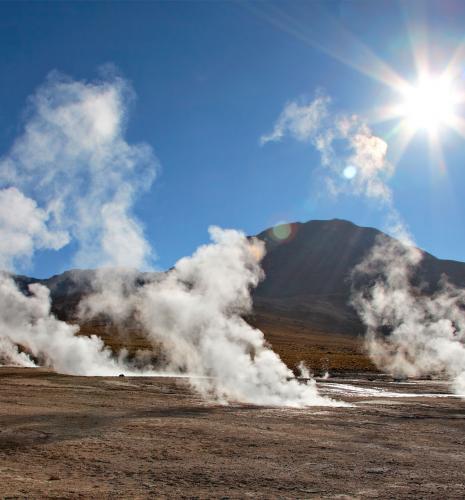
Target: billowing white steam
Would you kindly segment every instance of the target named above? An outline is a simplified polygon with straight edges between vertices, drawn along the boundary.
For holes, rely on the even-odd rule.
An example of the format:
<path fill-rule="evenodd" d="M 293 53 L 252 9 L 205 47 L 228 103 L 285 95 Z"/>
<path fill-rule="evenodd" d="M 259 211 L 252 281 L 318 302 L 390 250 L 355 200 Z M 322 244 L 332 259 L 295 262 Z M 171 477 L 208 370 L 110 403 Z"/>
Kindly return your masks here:
<path fill-rule="evenodd" d="M 137 192 L 148 187 L 153 180 L 156 162 L 148 145 L 129 145 L 123 138 L 125 117 L 130 88 L 121 78 L 115 77 L 93 83 L 78 82 L 54 73 L 30 100 L 27 120 L 23 131 L 6 156 L 0 158 L 0 268 L 12 271 L 30 260 L 37 249 L 60 249 L 72 239 L 78 243 L 77 263 L 89 265 L 123 265 L 130 260 L 132 266 L 148 266 L 150 251 L 140 226 L 131 213 L 132 200 Z M 41 362 L 63 373 L 90 375 L 114 375 L 127 370 L 126 365 L 115 360 L 98 337 L 77 337 L 78 327 L 67 325 L 50 314 L 49 290 L 38 284 L 29 285 L 29 295 L 22 294 L 8 273 L 0 273 L 0 350 L 2 361 L 25 365 L 34 364 L 27 354 L 18 351 L 17 344 Z"/>
<path fill-rule="evenodd" d="M 184 372 L 195 375 L 191 383 L 204 395 L 223 401 L 239 401 L 258 404 L 296 406 L 337 404 L 318 395 L 314 380 L 307 385 L 298 383 L 292 373 L 274 352 L 267 346 L 262 332 L 249 326 L 241 316 L 251 311 L 250 288 L 256 286 L 262 275 L 260 261 L 264 251 L 263 243 L 256 240 L 250 241 L 240 232 L 212 227 L 210 231 L 213 243 L 199 248 L 192 257 L 181 259 L 172 270 L 160 279 L 134 290 L 131 294 L 105 292 L 91 296 L 82 306 L 84 311 L 92 315 L 102 311 L 121 316 L 121 311 L 135 316 L 154 345 L 161 345 L 165 359 L 164 368 L 172 372 Z"/>
<path fill-rule="evenodd" d="M 156 164 L 152 151 L 147 145 L 129 145 L 123 137 L 127 103 L 131 93 L 125 80 L 115 77 L 92 83 L 77 82 L 54 73 L 30 100 L 29 116 L 23 132 L 6 156 L 0 160 L 0 231 L 9 238 L 0 248 L 0 264 L 10 270 L 30 259 L 38 248 L 59 249 L 73 239 L 79 245 L 75 261 L 79 265 L 105 266 L 96 273 L 94 293 L 81 304 L 81 314 L 87 317 L 104 312 L 117 322 L 129 319 L 138 322 L 150 341 L 162 351 L 165 370 L 193 375 L 192 384 L 204 395 L 224 402 L 233 400 L 258 404 L 300 406 L 316 404 L 335 405 L 334 401 L 319 396 L 314 381 L 301 385 L 281 360 L 266 344 L 262 332 L 249 326 L 242 317 L 251 311 L 250 288 L 257 285 L 262 273 L 260 266 L 264 246 L 258 241 L 249 241 L 242 233 L 211 228 L 213 243 L 199 248 L 192 257 L 180 260 L 171 271 L 142 286 L 135 286 L 136 268 L 150 267 L 151 250 L 131 209 L 136 195 L 153 182 Z M 57 320 L 50 312 L 49 291 L 41 285 L 31 284 L 25 296 L 7 273 L 0 276 L 0 351 L 2 359 L 24 365 L 34 364 L 24 349 L 40 362 L 62 373 L 89 375 L 112 375 L 129 370 L 126 364 L 116 359 L 99 337 L 77 337 L 78 328 Z"/>
<path fill-rule="evenodd" d="M 354 271 L 354 279 L 355 283 L 369 279 L 375 282 L 362 288 L 354 287 L 353 304 L 367 327 L 367 347 L 371 357 L 378 367 L 396 376 L 415 377 L 431 374 L 444 375 L 452 379 L 454 389 L 461 394 L 465 394 L 465 290 L 457 288 L 443 279 L 437 291 L 431 296 L 426 295 L 420 286 L 414 286 L 412 282 L 416 270 L 422 258 L 421 252 L 412 245 L 391 239 L 380 238 L 370 253 Z"/>
<path fill-rule="evenodd" d="M 27 197 L 15 187 L 0 189 L 0 229 L 1 233 L 0 244 L 0 269 L 13 269 L 15 261 L 24 262 L 30 260 L 37 248 L 48 248 L 59 249 L 68 242 L 68 235 L 63 232 L 54 232 L 47 227 L 48 215 L 46 211 L 38 207 L 35 201 Z"/>
<path fill-rule="evenodd" d="M 0 324 L 0 331 L 2 335 L 0 341 L 0 348 L 4 362 L 28 366 L 34 366 L 34 362 L 24 353 L 18 352 L 16 345 L 21 345 L 40 360 L 41 364 L 52 367 L 58 372 L 70 374 L 89 375 L 114 375 L 120 373 L 122 368 L 113 358 L 110 350 L 105 347 L 101 339 L 95 336 L 90 337 L 76 336 L 79 328 L 56 319 L 50 312 L 49 290 L 40 284 L 33 284 L 28 287 L 31 295 L 26 296 L 20 292 L 12 279 L 5 275 L 0 281 L 0 301 L 1 305 Z"/>
<path fill-rule="evenodd" d="M 393 171 L 393 166 L 387 160 L 387 145 L 385 141 L 375 136 L 359 116 L 335 115 L 329 112 L 330 98 L 320 94 L 314 101 L 307 103 L 292 102 L 286 105 L 276 123 L 272 133 L 261 137 L 261 144 L 281 140 L 286 134 L 302 142 L 307 142 L 320 152 L 322 165 L 330 175 L 327 180 L 331 193 L 343 191 L 380 200 L 387 209 L 389 230 L 399 239 L 379 238 L 372 250 L 354 270 L 352 302 L 367 328 L 366 342 L 369 354 L 379 368 L 399 376 L 419 376 L 429 374 L 442 374 L 452 379 L 454 389 L 461 394 L 465 394 L 465 290 L 452 285 L 443 279 L 434 295 L 427 295 L 421 286 L 413 287 L 412 280 L 422 259 L 422 254 L 414 245 L 403 222 L 393 206 L 392 193 L 386 182 Z"/>
<path fill-rule="evenodd" d="M 135 268 L 150 267 L 151 250 L 145 239 L 140 225 L 131 212 L 135 195 L 149 188 L 155 177 L 156 161 L 151 148 L 145 144 L 128 144 L 124 138 L 125 126 L 128 105 L 132 98 L 132 92 L 126 81 L 118 77 L 110 77 L 93 83 L 75 81 L 57 73 L 52 73 L 47 80 L 30 99 L 28 116 L 23 133 L 19 136 L 6 156 L 0 159 L 0 187 L 14 187 L 21 192 L 10 193 L 9 200 L 1 204 L 1 231 L 7 230 L 16 236 L 8 240 L 15 243 L 2 258 L 16 259 L 24 255 L 31 255 L 33 248 L 59 248 L 72 239 L 79 245 L 74 264 L 82 266 L 131 266 Z M 20 222 L 8 216 L 21 205 L 23 213 L 28 210 Z M 23 198 L 12 203 L 12 195 Z M 34 222 L 24 226 L 25 218 Z M 21 237 L 24 232 L 29 241 Z"/>

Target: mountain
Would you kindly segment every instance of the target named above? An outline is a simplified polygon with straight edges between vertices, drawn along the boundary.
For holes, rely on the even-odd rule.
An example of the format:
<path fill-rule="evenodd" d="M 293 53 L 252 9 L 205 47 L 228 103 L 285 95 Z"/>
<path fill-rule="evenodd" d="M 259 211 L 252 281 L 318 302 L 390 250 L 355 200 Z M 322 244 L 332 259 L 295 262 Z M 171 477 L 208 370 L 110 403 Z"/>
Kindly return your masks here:
<path fill-rule="evenodd" d="M 304 223 L 299 222 L 267 229 L 255 236 L 265 242 L 267 252 L 262 264 L 266 277 L 253 293 L 254 315 L 249 320 L 257 324 L 278 322 L 297 325 L 301 328 L 326 332 L 354 335 L 363 334 L 364 328 L 350 304 L 350 272 L 371 249 L 381 232 L 372 228 L 361 227 L 347 221 L 335 219 L 331 220 L 315 220 Z M 23 276 L 16 276 L 16 281 L 22 290 L 27 291 L 27 285 L 36 281 L 50 288 L 54 313 L 62 320 L 75 320 L 75 310 L 80 298 L 91 290 L 95 270 L 71 270 L 44 280 L 39 280 Z M 461 286 L 465 285 L 465 263 L 438 259 L 423 251 L 423 259 L 418 271 L 416 280 L 427 283 L 430 292 L 434 290 L 443 274 L 447 275 L 451 282 Z M 137 281 L 142 283 L 154 277 L 149 273 L 140 273 Z"/>
<path fill-rule="evenodd" d="M 350 334 L 362 334 L 364 329 L 354 309 L 349 305 L 350 295 L 350 274 L 355 265 L 359 263 L 374 245 L 376 238 L 384 233 L 372 228 L 361 227 L 347 221 L 336 219 L 332 220 L 315 220 L 304 223 L 296 223 L 270 228 L 256 236 L 265 242 L 267 253 L 263 261 L 263 268 L 267 277 L 253 294 L 256 314 L 278 316 L 298 321 L 309 327 L 317 330 Z M 423 258 L 414 281 L 428 284 L 425 291 L 430 292 L 435 290 L 442 275 L 447 275 L 450 281 L 459 286 L 465 286 L 465 263 L 439 259 L 423 251 Z"/>
<path fill-rule="evenodd" d="M 72 269 L 46 279 L 38 279 L 16 274 L 14 278 L 18 286 L 22 292 L 28 294 L 28 285 L 34 283 L 38 283 L 46 286 L 50 291 L 50 295 L 52 302 L 52 311 L 59 319 L 67 321 L 77 321 L 77 307 L 83 296 L 87 295 L 93 291 L 93 285 L 96 275 L 96 271 L 89 269 Z M 130 274 L 133 278 L 136 285 L 141 285 L 149 281 L 153 281 L 159 273 L 136 272 Z"/>

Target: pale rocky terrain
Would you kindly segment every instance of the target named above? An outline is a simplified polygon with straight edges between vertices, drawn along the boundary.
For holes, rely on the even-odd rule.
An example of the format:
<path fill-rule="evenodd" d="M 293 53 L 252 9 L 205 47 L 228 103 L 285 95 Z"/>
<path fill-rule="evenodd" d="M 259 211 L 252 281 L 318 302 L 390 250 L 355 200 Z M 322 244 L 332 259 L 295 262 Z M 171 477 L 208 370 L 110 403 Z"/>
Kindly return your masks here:
<path fill-rule="evenodd" d="M 63 376 L 46 370 L 2 367 L 0 371 L 0 489 L 3 498 L 370 498 L 465 498 L 465 401 L 455 397 L 442 397 L 448 388 L 444 383 L 429 381 L 413 384 L 393 383 L 387 377 L 365 375 L 356 379 L 331 379 L 319 382 L 322 392 L 353 403 L 352 408 L 333 408 L 315 407 L 304 409 L 265 408 L 235 404 L 224 406 L 205 402 L 191 390 L 186 379 L 162 378 L 104 378 Z M 419 391 L 431 396 L 414 397 Z M 398 391 L 404 397 L 393 397 Z"/>

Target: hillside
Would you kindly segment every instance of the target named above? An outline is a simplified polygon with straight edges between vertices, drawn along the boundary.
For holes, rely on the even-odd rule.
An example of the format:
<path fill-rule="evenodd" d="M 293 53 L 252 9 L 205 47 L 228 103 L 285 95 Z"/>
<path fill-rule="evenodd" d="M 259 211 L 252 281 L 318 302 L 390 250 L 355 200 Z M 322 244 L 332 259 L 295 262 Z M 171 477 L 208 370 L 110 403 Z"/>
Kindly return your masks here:
<path fill-rule="evenodd" d="M 378 236 L 384 234 L 376 229 L 361 227 L 347 221 L 335 219 L 327 221 L 313 221 L 291 224 L 291 230 L 281 231 L 285 236 L 288 232 L 290 237 L 279 239 L 276 234 L 280 235 L 279 228 L 269 228 L 256 236 L 266 243 L 267 254 L 262 262 L 266 277 L 254 293 L 255 312 L 259 314 L 272 314 L 303 322 L 306 326 L 323 331 L 357 335 L 363 333 L 363 327 L 354 311 L 349 304 L 350 296 L 350 274 L 355 265 L 359 263 L 370 250 Z M 451 282 L 461 286 L 465 285 L 465 263 L 438 259 L 423 251 L 423 257 L 415 281 L 429 284 L 426 288 L 429 292 L 434 291 L 442 275 L 447 275 Z"/>

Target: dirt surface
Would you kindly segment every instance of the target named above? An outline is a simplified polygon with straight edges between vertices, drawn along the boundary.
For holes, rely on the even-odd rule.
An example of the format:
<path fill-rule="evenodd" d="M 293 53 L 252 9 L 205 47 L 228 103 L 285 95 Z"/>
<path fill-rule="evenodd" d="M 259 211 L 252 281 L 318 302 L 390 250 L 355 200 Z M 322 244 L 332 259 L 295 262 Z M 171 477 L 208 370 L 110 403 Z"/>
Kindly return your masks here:
<path fill-rule="evenodd" d="M 376 371 L 376 367 L 370 360 L 364 349 L 364 341 L 362 336 L 342 335 L 332 332 L 324 332 L 311 329 L 304 323 L 276 315 L 257 315 L 248 320 L 252 325 L 263 331 L 267 341 L 291 370 L 303 360 L 317 374 L 329 370 L 333 373 L 359 372 L 371 372 Z"/>
<path fill-rule="evenodd" d="M 319 331 L 308 327 L 304 322 L 273 314 L 256 314 L 246 318 L 249 323 L 263 332 L 266 340 L 289 368 L 294 369 L 302 360 L 317 374 L 327 371 L 342 373 L 348 372 L 374 372 L 376 368 L 365 352 L 363 336 L 343 335 L 332 332 Z M 80 325 L 80 333 L 87 336 L 96 335 L 102 339 L 104 343 L 117 353 L 123 348 L 133 353 L 139 350 L 149 350 L 156 363 L 157 356 L 164 352 L 162 346 L 153 346 L 144 335 L 140 326 L 135 325 L 122 327 L 97 321 L 90 321 Z"/>
<path fill-rule="evenodd" d="M 351 408 L 280 409 L 233 405 L 225 407 L 206 403 L 191 391 L 186 379 L 150 378 L 89 378 L 58 375 L 45 370 L 0 368 L 0 487 L 3 498 L 259 498 L 465 498 L 465 402 L 459 398 L 443 396 L 447 386 L 438 382 L 398 384 L 385 379 L 331 379 L 319 382 L 322 392 L 353 403 Z M 430 395 L 416 398 L 418 392 Z"/>

